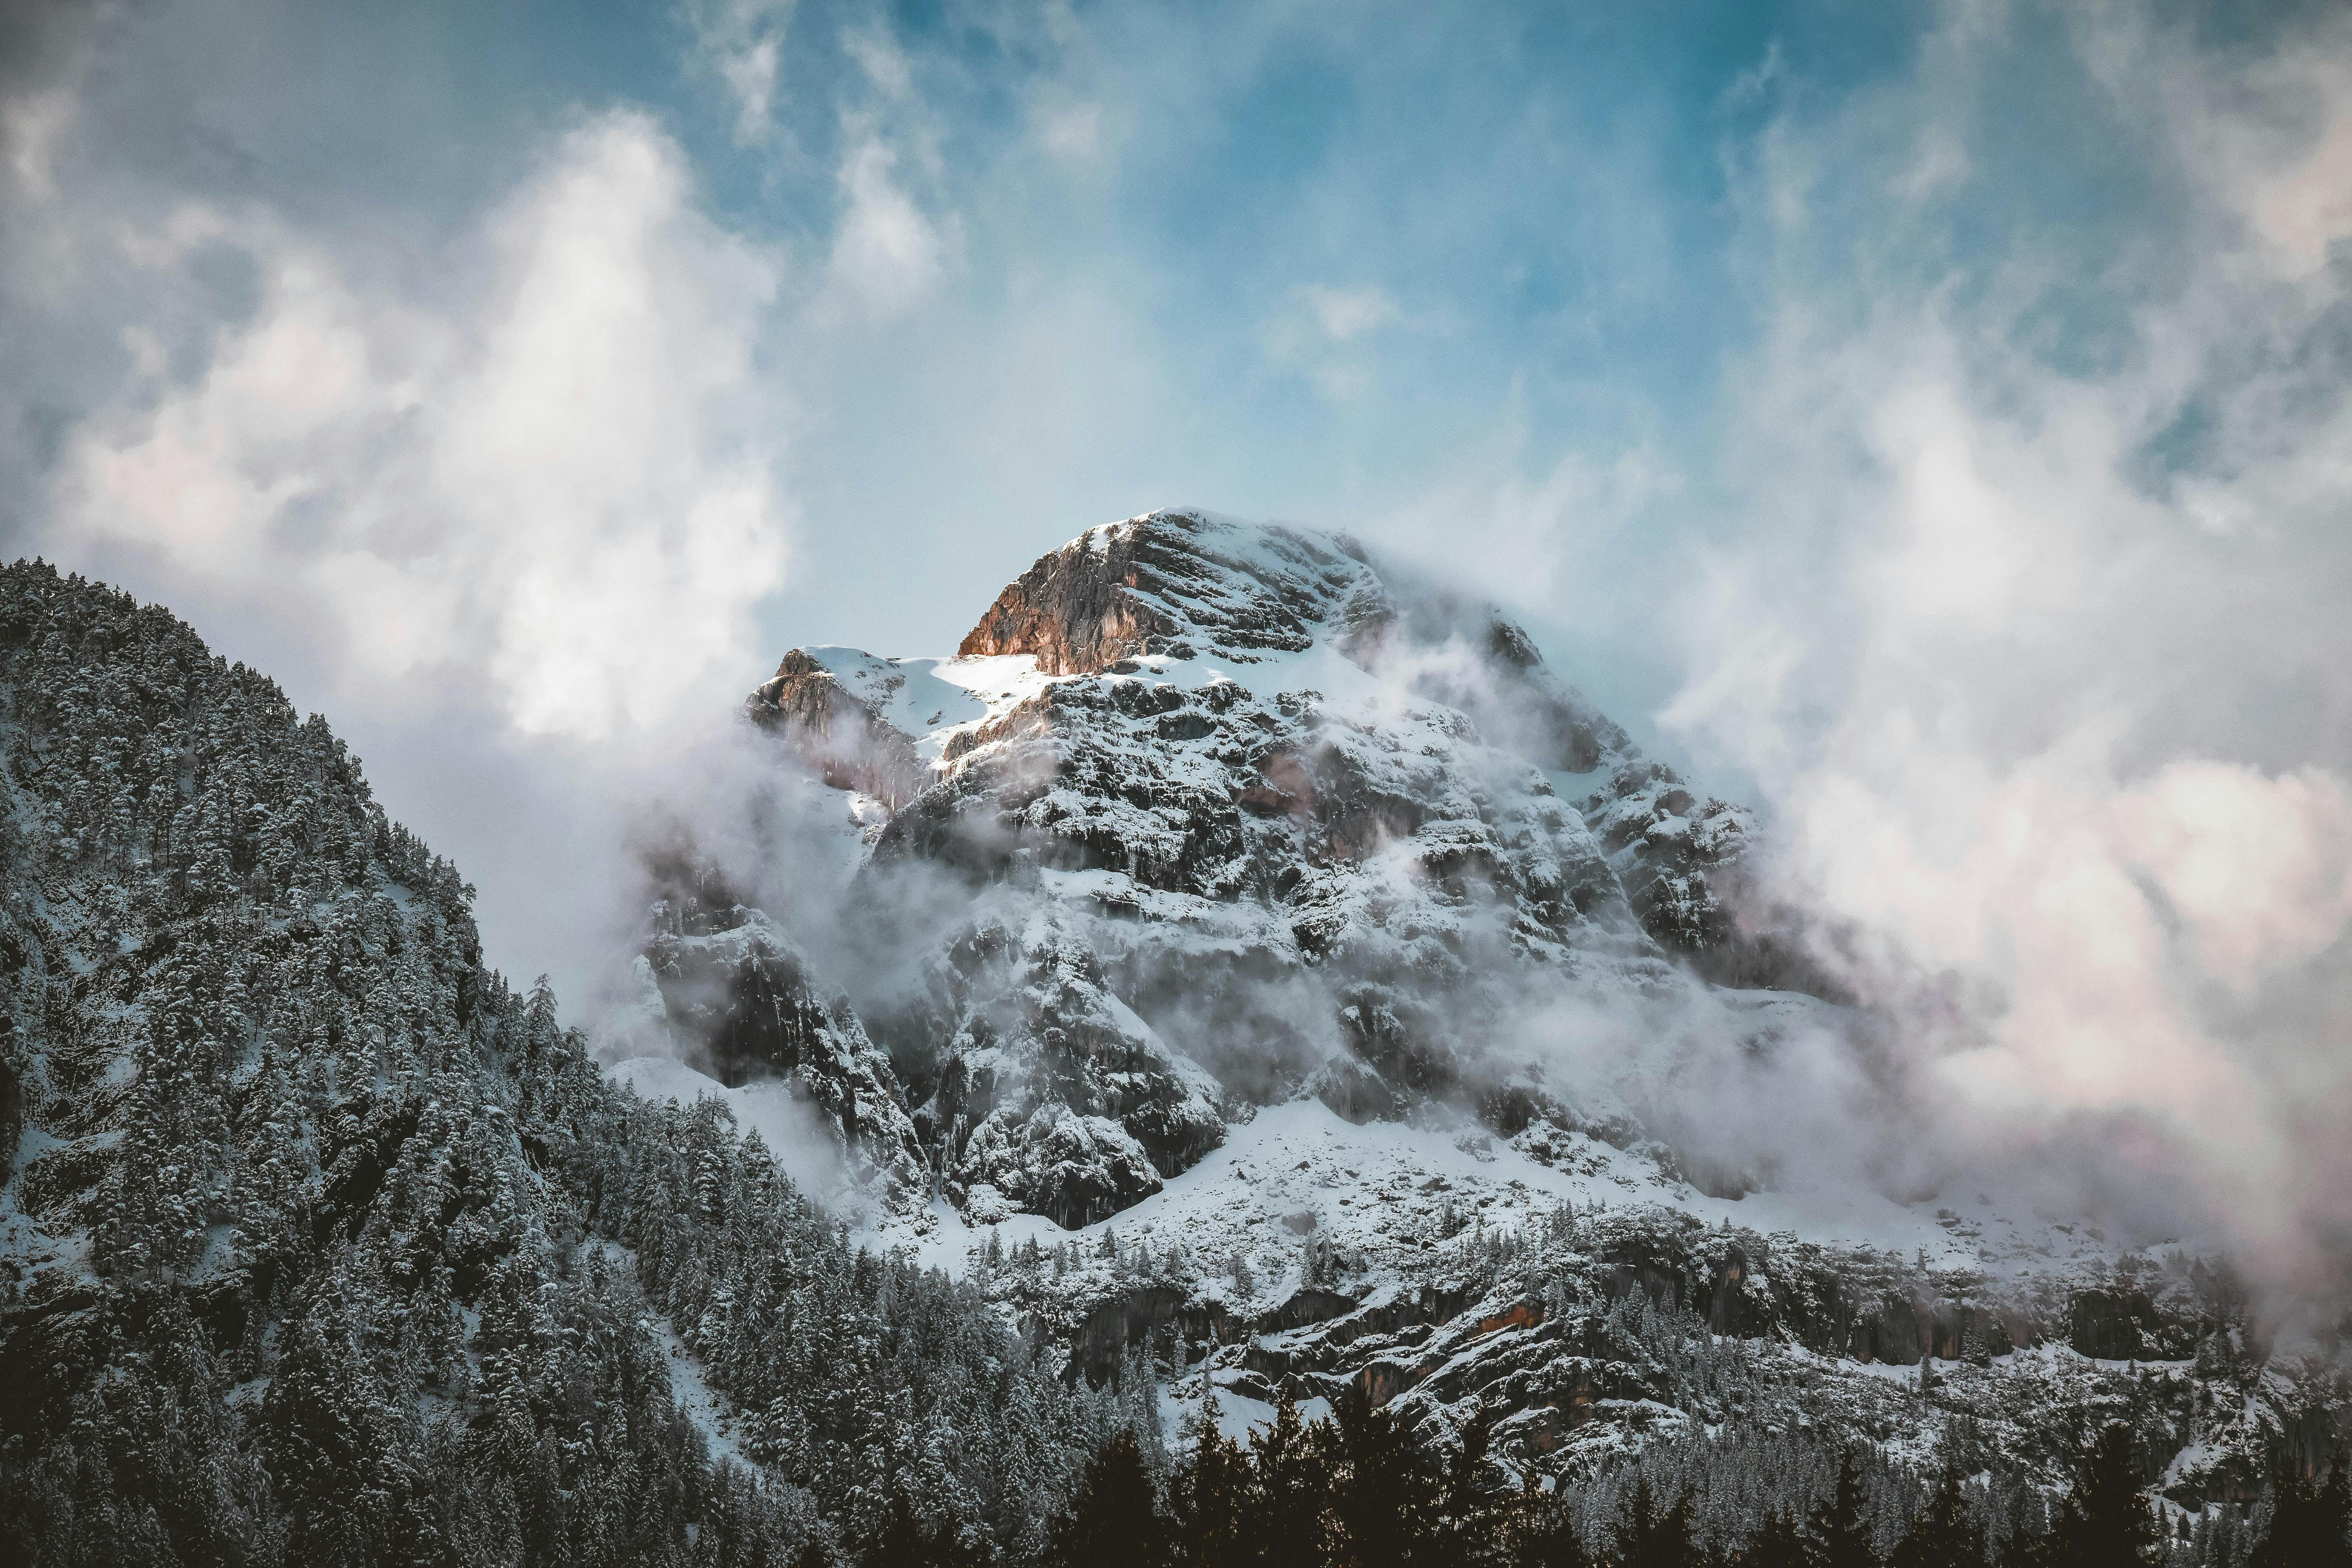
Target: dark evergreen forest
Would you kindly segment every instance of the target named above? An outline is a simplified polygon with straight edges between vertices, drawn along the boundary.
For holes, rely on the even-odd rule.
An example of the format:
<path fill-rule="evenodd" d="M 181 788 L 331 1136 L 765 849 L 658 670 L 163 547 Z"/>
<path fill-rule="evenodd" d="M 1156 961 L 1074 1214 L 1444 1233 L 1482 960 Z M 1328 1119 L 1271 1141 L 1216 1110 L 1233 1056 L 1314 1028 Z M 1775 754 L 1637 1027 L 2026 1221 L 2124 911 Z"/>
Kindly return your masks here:
<path fill-rule="evenodd" d="M 1480 1424 L 1437 1455 L 1360 1397 L 1310 1425 L 1288 1404 L 1243 1447 L 1205 1420 L 1169 1452 L 1155 1390 L 1183 1363 L 1137 1352 L 1098 1388 L 1015 1332 L 972 1284 L 857 1247 L 717 1105 L 652 1105 L 608 1084 L 544 984 L 520 989 L 486 965 L 462 875 L 384 814 L 344 745 L 258 673 L 216 658 L 170 614 L 36 563 L 0 571 L 0 1558 L 26 1564 L 698 1563 L 1544 1564 L 2186 1563 L 2343 1565 L 2347 1468 L 2282 1471 L 2262 1496 L 2184 1536 L 2164 1531 L 2124 1430 L 2087 1434 L 2054 1513 L 2014 1475 L 1921 1475 L 1801 1435 L 1710 1434 L 1651 1448 L 1568 1492 L 1520 1490 L 1487 1455 Z M 1738 1547 L 1693 1524 L 1709 1497 L 1736 1495 Z M 721 1429 L 680 1397 L 698 1379 L 737 1413 Z"/>

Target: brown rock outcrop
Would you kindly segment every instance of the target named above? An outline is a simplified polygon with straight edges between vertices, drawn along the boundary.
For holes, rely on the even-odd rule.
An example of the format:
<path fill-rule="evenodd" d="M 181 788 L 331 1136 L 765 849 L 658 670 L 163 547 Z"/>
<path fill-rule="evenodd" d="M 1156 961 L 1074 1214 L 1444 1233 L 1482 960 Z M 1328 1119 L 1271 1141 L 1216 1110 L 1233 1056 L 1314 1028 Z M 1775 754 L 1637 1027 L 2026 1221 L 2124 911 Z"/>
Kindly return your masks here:
<path fill-rule="evenodd" d="M 821 664 L 797 647 L 784 655 L 775 676 L 751 692 L 745 710 L 755 723 L 777 735 L 791 752 L 816 772 L 830 787 L 856 790 L 878 798 L 892 811 L 914 797 L 929 780 L 929 771 L 917 754 L 911 738 L 875 715 Z"/>
<path fill-rule="evenodd" d="M 960 657 L 1034 654 L 1044 672 L 1058 675 L 1095 673 L 1139 652 L 1154 651 L 1153 637 L 1172 638 L 1178 629 L 1173 620 L 1142 603 L 1133 592 L 1138 579 L 1132 535 L 1114 539 L 1107 551 L 1097 553 L 1084 542 L 1040 558 L 1022 577 L 1007 586 L 958 647 Z"/>
<path fill-rule="evenodd" d="M 1369 570 L 1340 543 L 1278 528 L 1240 529 L 1192 512 L 1161 511 L 1092 531 L 1039 560 L 1003 592 L 958 647 L 959 656 L 1033 655 L 1046 674 L 1096 674 L 1137 655 L 1162 653 L 1186 658 L 1204 650 L 1245 660 L 1249 649 L 1302 650 L 1311 645 L 1316 626 L 1330 617 L 1360 587 Z"/>

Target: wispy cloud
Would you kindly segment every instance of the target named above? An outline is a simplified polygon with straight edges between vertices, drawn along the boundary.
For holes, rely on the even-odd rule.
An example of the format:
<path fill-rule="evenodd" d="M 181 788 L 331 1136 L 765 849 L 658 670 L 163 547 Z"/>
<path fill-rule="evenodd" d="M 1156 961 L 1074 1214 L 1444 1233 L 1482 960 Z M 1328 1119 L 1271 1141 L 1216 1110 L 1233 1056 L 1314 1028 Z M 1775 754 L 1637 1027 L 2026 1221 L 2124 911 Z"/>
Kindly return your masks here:
<path fill-rule="evenodd" d="M 844 206 L 835 235 L 831 257 L 831 282 L 838 297 L 852 301 L 866 315 L 885 319 L 905 313 L 924 300 L 939 284 L 954 250 L 955 227 L 934 223 L 898 176 L 899 154 L 877 133 L 855 141 L 843 156 L 839 176 Z"/>
<path fill-rule="evenodd" d="M 1381 288 L 1368 283 L 1344 287 L 1313 283 L 1295 289 L 1285 310 L 1265 324 L 1263 336 L 1267 361 L 1276 371 L 1307 378 L 1327 398 L 1345 399 L 1360 395 L 1373 386 L 1377 363 L 1370 341 L 1384 331 L 1412 326 L 1397 302 Z"/>
<path fill-rule="evenodd" d="M 1334 343 L 1344 343 L 1400 320 L 1402 311 L 1385 291 L 1369 285 L 1344 289 L 1314 285 L 1302 291 L 1307 305 L 1326 338 Z"/>
<path fill-rule="evenodd" d="M 694 38 L 693 61 L 715 78 L 727 96 L 734 117 L 733 132 L 738 145 L 755 148 L 771 141 L 776 133 L 775 110 L 782 61 L 793 9 L 793 0 L 693 0 L 684 14 Z"/>

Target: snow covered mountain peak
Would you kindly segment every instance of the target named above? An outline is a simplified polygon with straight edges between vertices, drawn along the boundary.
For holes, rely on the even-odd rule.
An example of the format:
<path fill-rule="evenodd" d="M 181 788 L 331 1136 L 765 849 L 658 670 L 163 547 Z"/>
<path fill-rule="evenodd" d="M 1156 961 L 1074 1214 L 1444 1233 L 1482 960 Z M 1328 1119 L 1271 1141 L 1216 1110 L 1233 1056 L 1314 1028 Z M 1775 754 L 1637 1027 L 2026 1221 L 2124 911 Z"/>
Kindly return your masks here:
<path fill-rule="evenodd" d="M 801 912 L 810 952 L 857 931 L 838 960 L 865 1027 L 890 1057 L 925 1159 L 960 1213 L 1097 1218 L 1140 1200 L 1215 1145 L 1223 1120 L 1304 1093 L 1354 1123 L 1460 1105 L 1508 1137 L 1537 1118 L 1565 1127 L 1634 1129 L 1673 1030 L 1632 1031 L 1619 1046 L 1559 1045 L 1559 1034 L 1619 1036 L 1602 1018 L 1703 995 L 1710 971 L 1771 982 L 1769 956 L 1714 891 L 1745 852 L 1748 814 L 1695 794 L 1550 668 L 1523 627 L 1345 537 L 1185 510 L 1160 510 L 1087 531 L 1006 584 L 950 657 L 893 658 L 828 646 L 791 649 L 746 709 L 795 764 L 846 795 L 856 831 L 849 907 Z M 815 997 L 778 1000 L 764 969 L 728 1005 L 679 1020 L 696 1060 L 744 1034 L 727 1006 L 809 1010 Z M 897 1147 L 871 1151 L 873 1168 L 904 1169 Z M 850 1104 L 862 1084 L 816 1097 Z M 655 968 L 683 963 L 652 942 Z"/>
<path fill-rule="evenodd" d="M 1092 530 L 1040 559 L 1001 593 L 950 658 L 884 658 L 839 647 L 793 648 L 750 700 L 749 712 L 842 784 L 887 797 L 894 809 L 927 781 L 911 764 L 919 758 L 936 775 L 978 742 L 977 734 L 1057 681 L 1084 677 L 1125 677 L 1194 691 L 1230 681 L 1264 701 L 1300 694 L 1372 720 L 1401 705 L 1453 710 L 1440 728 L 1494 744 L 1542 768 L 1580 775 L 1640 758 L 1639 747 L 1546 664 L 1525 631 L 1493 607 L 1447 593 L 1345 535 L 1237 521 L 1192 510 L 1157 511 Z"/>

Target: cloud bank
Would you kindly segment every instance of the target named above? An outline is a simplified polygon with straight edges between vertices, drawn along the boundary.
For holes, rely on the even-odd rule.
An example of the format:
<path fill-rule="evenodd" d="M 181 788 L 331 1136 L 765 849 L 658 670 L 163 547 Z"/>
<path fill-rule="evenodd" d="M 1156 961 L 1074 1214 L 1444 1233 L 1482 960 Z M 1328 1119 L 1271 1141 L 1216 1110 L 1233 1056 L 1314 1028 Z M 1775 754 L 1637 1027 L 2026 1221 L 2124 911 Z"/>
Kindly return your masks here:
<path fill-rule="evenodd" d="M 1684 616 L 1692 672 L 1663 721 L 1759 779 L 1775 818 L 1774 890 L 1817 914 L 1840 974 L 1888 1016 L 1945 1122 L 1946 1158 L 1985 1163 L 2026 1152 L 2059 1170 L 2092 1148 L 2104 1196 L 2151 1183 L 2189 1189 L 2276 1283 L 2314 1284 L 2341 1267 L 2352 1227 L 2352 495 L 2343 454 L 2352 450 L 2352 211 L 2342 198 L 2352 132 L 2352 32 L 2339 15 L 2312 18 L 2222 50 L 2126 7 L 2094 7 L 2063 20 L 1956 7 L 1925 46 L 1916 81 L 1820 117 L 1791 107 L 1761 142 L 1745 187 L 1763 338 L 1727 380 L 1745 531 L 1706 552 L 1706 580 Z M 1960 237 L 2018 168 L 1998 124 L 2003 85 L 2054 26 L 2070 72 L 2063 106 L 2130 150 L 2142 216 L 2123 234 L 2051 213 L 1972 257 Z"/>
<path fill-rule="evenodd" d="M 245 269 L 251 313 L 215 327 L 194 365 L 177 360 L 158 328 L 134 319 L 122 333 L 135 372 L 112 405 L 74 429 L 58 463 L 41 547 L 74 562 L 118 549 L 157 556 L 160 569 L 221 599 L 262 595 L 305 619 L 312 646 L 331 648 L 359 700 L 400 705 L 400 687 L 477 683 L 517 731 L 590 742 L 661 727 L 743 666 L 756 604 L 783 581 L 788 533 L 748 350 L 777 281 L 773 262 L 693 210 L 688 173 L 675 144 L 644 116 L 615 112 L 572 131 L 446 262 L 461 280 L 446 291 L 394 292 L 352 278 L 334 245 L 266 210 L 190 204 L 118 237 L 131 267 L 166 278 L 202 260 Z"/>

